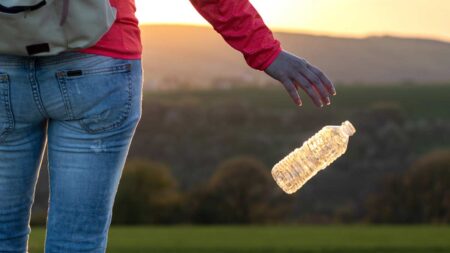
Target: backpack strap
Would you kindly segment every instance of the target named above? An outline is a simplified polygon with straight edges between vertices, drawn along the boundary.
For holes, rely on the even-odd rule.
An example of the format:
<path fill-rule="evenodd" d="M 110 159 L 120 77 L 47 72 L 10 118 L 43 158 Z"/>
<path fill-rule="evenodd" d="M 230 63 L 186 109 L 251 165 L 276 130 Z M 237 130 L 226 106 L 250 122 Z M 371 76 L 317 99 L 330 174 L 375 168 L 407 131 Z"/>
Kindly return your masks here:
<path fill-rule="evenodd" d="M 69 6 L 70 2 L 69 0 L 63 0 L 62 12 L 59 25 L 62 26 L 65 22 L 67 18 L 69 10 Z"/>

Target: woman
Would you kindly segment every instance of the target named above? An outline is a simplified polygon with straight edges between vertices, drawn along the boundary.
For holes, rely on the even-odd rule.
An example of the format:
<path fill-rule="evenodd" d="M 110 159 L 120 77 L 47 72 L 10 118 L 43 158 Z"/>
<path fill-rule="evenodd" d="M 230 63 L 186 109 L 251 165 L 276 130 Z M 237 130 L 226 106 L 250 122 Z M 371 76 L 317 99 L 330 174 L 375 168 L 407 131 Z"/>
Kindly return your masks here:
<path fill-rule="evenodd" d="M 35 57 L 0 55 L 0 252 L 28 252 L 27 245 L 30 230 L 29 222 L 31 206 L 33 202 L 35 186 L 45 146 L 48 142 L 48 162 L 50 185 L 50 193 L 45 248 L 45 253 L 66 253 L 83 252 L 98 253 L 106 251 L 107 236 L 112 216 L 112 208 L 129 147 L 142 113 L 142 73 L 140 32 L 135 14 L 134 0 L 109 0 L 118 11 L 115 23 L 96 45 L 89 48 L 51 56 Z M 296 104 L 302 105 L 297 90 L 303 88 L 318 107 L 330 103 L 330 96 L 336 94 L 333 85 L 320 70 L 302 59 L 283 50 L 248 0 L 190 0 L 197 10 L 232 47 L 242 52 L 249 66 L 266 73 L 283 84 Z"/>

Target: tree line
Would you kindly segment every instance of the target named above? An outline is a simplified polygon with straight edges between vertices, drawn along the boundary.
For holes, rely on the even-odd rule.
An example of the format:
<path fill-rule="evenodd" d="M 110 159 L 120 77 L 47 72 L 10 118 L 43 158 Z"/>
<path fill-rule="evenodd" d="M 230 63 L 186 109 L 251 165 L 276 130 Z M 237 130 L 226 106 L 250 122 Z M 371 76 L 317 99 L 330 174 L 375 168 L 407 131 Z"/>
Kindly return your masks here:
<path fill-rule="evenodd" d="M 189 191 L 180 191 L 168 165 L 144 159 L 132 159 L 126 163 L 115 202 L 113 214 L 113 224 L 181 224 L 185 223 L 196 224 L 267 224 L 297 222 L 293 213 L 293 196 L 283 193 L 271 178 L 270 171 L 262 162 L 253 157 L 243 156 L 224 161 L 216 168 L 215 172 L 207 182 L 199 184 Z M 394 223 L 450 223 L 450 150 L 437 150 L 425 155 L 417 160 L 410 168 L 400 173 L 388 175 L 383 181 L 382 190 L 375 192 L 367 197 L 363 214 L 349 214 L 342 220 L 340 211 L 335 214 L 340 221 L 349 222 Z"/>

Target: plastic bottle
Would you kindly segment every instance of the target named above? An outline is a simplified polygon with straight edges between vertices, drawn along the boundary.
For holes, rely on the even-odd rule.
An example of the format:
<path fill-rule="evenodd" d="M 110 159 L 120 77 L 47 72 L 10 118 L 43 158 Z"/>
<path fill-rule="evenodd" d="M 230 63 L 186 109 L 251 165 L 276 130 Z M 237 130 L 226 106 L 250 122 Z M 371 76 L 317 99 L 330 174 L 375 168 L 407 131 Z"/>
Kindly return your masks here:
<path fill-rule="evenodd" d="M 271 173 L 276 182 L 286 193 L 291 194 L 295 192 L 300 188 L 319 171 L 325 168 L 343 154 L 345 153 L 349 139 L 356 131 L 354 127 L 349 121 L 345 121 L 339 126 L 326 126 L 302 144 L 301 148 L 297 148 L 272 167 Z"/>

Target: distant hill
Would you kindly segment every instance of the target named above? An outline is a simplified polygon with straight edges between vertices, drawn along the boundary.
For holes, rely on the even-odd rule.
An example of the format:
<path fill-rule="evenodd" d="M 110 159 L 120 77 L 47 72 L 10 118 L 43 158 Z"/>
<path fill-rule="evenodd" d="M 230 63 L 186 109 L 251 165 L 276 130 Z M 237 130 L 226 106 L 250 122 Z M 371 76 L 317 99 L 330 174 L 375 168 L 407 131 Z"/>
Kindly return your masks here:
<path fill-rule="evenodd" d="M 284 49 L 303 57 L 312 63 L 322 68 L 331 78 L 334 82 L 347 83 L 357 82 L 370 84 L 408 82 L 432 83 L 450 81 L 450 43 L 430 40 L 390 37 L 370 37 L 362 39 L 332 37 L 287 33 L 275 33 L 275 37 L 280 40 Z M 145 85 L 146 89 L 166 89 L 180 87 L 219 87 L 250 84 L 266 85 L 268 83 L 274 83 L 265 73 L 254 70 L 247 66 L 241 53 L 229 46 L 213 28 L 192 26 L 162 25 L 141 25 L 144 51 Z"/>

